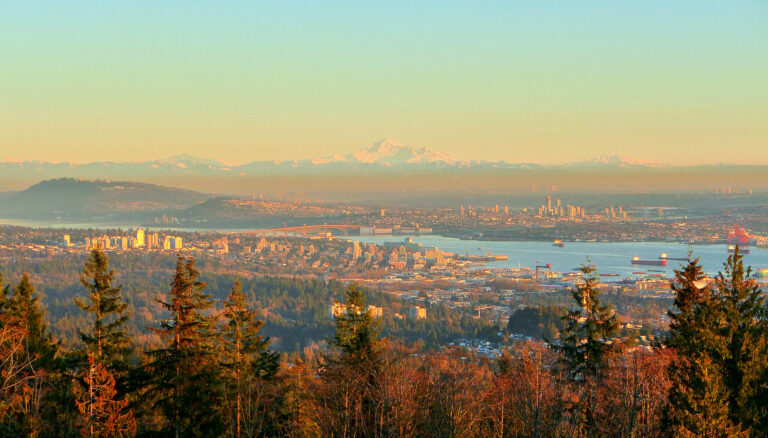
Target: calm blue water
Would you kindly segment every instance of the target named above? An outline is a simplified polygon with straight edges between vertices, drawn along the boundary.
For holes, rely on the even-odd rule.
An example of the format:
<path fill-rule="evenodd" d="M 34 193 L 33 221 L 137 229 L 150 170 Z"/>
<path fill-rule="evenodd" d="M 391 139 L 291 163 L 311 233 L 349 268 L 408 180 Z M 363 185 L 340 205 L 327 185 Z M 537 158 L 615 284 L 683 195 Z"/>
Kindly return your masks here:
<path fill-rule="evenodd" d="M 572 271 L 589 260 L 596 265 L 601 274 L 613 273 L 625 276 L 635 271 L 662 270 L 669 276 L 673 276 L 673 270 L 681 265 L 682 261 L 668 261 L 667 267 L 631 265 L 631 258 L 636 255 L 643 259 L 657 259 L 662 252 L 666 252 L 669 257 L 686 257 L 689 250 L 693 250 L 694 257 L 699 257 L 707 273 L 714 274 L 721 269 L 728 255 L 726 245 L 692 245 L 676 243 L 658 242 L 565 242 L 565 248 L 554 247 L 551 242 L 515 241 L 477 241 L 435 236 L 413 236 L 414 242 L 427 246 L 436 246 L 442 250 L 462 254 L 483 255 L 488 253 L 508 255 L 509 260 L 486 263 L 490 267 L 514 267 L 523 266 L 534 267 L 537 262 L 541 264 L 550 263 L 553 270 L 560 272 Z M 751 252 L 744 256 L 745 263 L 754 267 L 768 267 L 768 249 L 750 248 Z M 398 236 L 351 236 L 345 238 L 374 243 L 403 241 L 404 237 Z"/>

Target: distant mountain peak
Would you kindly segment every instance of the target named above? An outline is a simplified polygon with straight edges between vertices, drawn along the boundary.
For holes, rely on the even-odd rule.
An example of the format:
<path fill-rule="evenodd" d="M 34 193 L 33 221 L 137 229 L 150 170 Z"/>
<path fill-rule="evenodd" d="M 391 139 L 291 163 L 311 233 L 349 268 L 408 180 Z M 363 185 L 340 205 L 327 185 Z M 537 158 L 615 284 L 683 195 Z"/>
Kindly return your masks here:
<path fill-rule="evenodd" d="M 628 168 L 637 167 L 666 167 L 665 165 L 660 163 L 646 160 L 638 159 L 634 157 L 612 153 L 611 153 L 598 156 L 589 160 L 575 163 L 572 165 L 585 166 L 604 166 Z"/>
<path fill-rule="evenodd" d="M 216 159 L 202 158 L 187 154 L 179 154 L 167 158 L 150 162 L 149 165 L 154 168 L 158 168 L 161 166 L 166 166 L 175 167 L 181 169 L 187 169 L 204 168 L 208 170 L 228 170 L 229 166 L 226 164 Z"/>
<path fill-rule="evenodd" d="M 345 161 L 372 164 L 380 164 L 390 166 L 406 164 L 420 164 L 435 163 L 454 164 L 459 161 L 447 154 L 425 147 L 418 148 L 401 143 L 389 138 L 385 138 L 355 153 L 350 154 L 345 157 Z"/>

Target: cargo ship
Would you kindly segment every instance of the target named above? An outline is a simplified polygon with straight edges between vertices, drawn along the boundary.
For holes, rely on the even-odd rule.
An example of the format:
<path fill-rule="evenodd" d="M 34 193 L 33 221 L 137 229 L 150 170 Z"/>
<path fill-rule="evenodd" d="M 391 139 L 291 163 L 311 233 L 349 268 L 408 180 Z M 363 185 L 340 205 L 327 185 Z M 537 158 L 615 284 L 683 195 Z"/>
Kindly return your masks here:
<path fill-rule="evenodd" d="M 564 243 L 562 240 L 556 239 L 555 239 L 553 243 L 553 247 L 554 246 L 562 248 L 564 247 Z"/>
<path fill-rule="evenodd" d="M 748 248 L 743 247 L 739 247 L 739 253 L 742 254 L 750 254 L 750 249 Z M 729 244 L 727 248 L 728 253 L 734 253 L 736 249 L 736 245 L 730 244 Z"/>
<path fill-rule="evenodd" d="M 638 256 L 634 256 L 631 261 L 632 264 L 637 265 L 641 265 L 662 266 L 666 266 L 667 264 L 667 260 L 665 259 L 651 260 L 640 259 Z"/>

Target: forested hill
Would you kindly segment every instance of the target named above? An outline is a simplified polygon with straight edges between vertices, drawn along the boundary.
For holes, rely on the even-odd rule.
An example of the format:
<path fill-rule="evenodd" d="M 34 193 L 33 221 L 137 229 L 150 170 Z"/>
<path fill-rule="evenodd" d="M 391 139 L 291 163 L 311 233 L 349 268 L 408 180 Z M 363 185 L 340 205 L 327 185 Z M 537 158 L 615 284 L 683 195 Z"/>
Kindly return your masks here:
<path fill-rule="evenodd" d="M 216 301 L 216 308 L 226 298 L 233 283 L 239 278 L 248 303 L 259 310 L 259 317 L 265 321 L 262 333 L 272 339 L 272 348 L 282 352 L 297 352 L 312 344 L 322 343 L 332 333 L 333 321 L 328 315 L 327 305 L 343 299 L 344 284 L 334 281 L 288 277 L 270 277 L 258 275 L 239 276 L 232 267 L 215 259 L 200 258 L 196 262 L 207 285 L 205 289 Z M 20 278 L 24 272 L 28 273 L 46 309 L 46 316 L 54 334 L 65 346 L 72 347 L 80 342 L 78 332 L 88 326 L 87 317 L 77 309 L 74 299 L 88 296 L 79 279 L 85 260 L 85 254 L 51 259 L 16 260 L 12 263 L 0 260 L 0 273 L 8 282 Z M 146 328 L 168 315 L 158 307 L 156 299 L 167 297 L 175 263 L 175 256 L 168 254 L 111 254 L 110 264 L 116 271 L 115 282 L 121 285 L 132 317 L 127 323 L 127 328 L 139 349 L 158 341 Z M 432 306 L 425 320 L 397 319 L 394 314 L 407 314 L 407 304 L 383 294 L 370 294 L 369 303 L 387 309 L 381 322 L 383 333 L 413 342 L 419 340 L 430 348 L 436 348 L 459 338 L 497 339 L 498 327 L 443 305 Z"/>
<path fill-rule="evenodd" d="M 511 345 L 493 359 L 464 348 L 423 349 L 409 339 L 413 333 L 451 334 L 451 309 L 430 307 L 430 318 L 406 326 L 364 310 L 369 302 L 389 308 L 397 303 L 355 286 L 315 279 L 248 277 L 239 282 L 217 262 L 196 264 L 189 258 L 121 259 L 95 250 L 89 257 L 31 266 L 23 257 L 8 257 L 22 262 L 1 265 L 0 298 L 0 436 L 231 437 L 449 437 L 528 436 L 569 437 L 689 436 L 768 437 L 768 411 L 764 408 L 768 386 L 766 294 L 746 273 L 739 251 L 728 257 L 722 276 L 708 283 L 696 259 L 677 271 L 669 334 L 653 347 L 639 347 L 620 335 L 616 308 L 601 301 L 600 279 L 594 268 L 585 265 L 568 309 L 543 307 L 519 318 L 552 320 L 565 311 L 558 338 L 547 343 L 524 342 Z M 277 327 L 276 335 L 300 348 L 305 338 L 325 334 L 326 342 L 287 356 L 275 352 L 277 338 L 265 339 L 268 327 Z M 73 345 L 55 339 L 45 321 L 47 314 L 78 328 L 81 342 Z M 457 321 L 470 338 L 481 339 L 484 335 L 471 317 Z M 330 318 L 324 311 L 326 302 L 343 299 L 343 311 Z M 147 334 L 136 330 L 139 324 L 152 329 Z M 69 306 L 74 295 L 80 295 L 75 307 Z M 75 331 L 54 323 L 62 331 Z M 308 325 L 309 317 L 321 323 Z"/>
<path fill-rule="evenodd" d="M 127 215 L 157 211 L 183 209 L 208 199 L 210 195 L 188 190 L 135 182 L 122 182 L 102 180 L 86 180 L 67 178 L 42 181 L 20 192 L 10 195 L 5 199 L 2 213 L 3 217 L 45 219 L 57 218 L 74 219 L 89 219 L 97 215 L 104 216 Z"/>

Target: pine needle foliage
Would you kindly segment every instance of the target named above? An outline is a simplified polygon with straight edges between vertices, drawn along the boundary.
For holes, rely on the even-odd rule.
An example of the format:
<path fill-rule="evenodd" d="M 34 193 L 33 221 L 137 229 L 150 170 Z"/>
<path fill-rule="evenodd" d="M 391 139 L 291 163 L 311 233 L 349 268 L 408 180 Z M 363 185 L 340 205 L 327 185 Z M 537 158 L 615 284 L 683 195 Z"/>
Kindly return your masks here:
<path fill-rule="evenodd" d="M 665 416 L 666 429 L 670 436 L 690 437 L 699 436 L 743 436 L 744 432 L 730 419 L 730 407 L 722 360 L 718 359 L 727 349 L 726 344 L 718 332 L 717 326 L 722 317 L 716 293 L 704 274 L 699 259 L 691 259 L 687 265 L 675 271 L 675 282 L 671 285 L 675 295 L 675 306 L 677 311 L 669 310 L 670 330 L 666 345 L 675 349 L 677 360 L 671 362 L 667 371 L 672 384 L 668 397 L 669 407 Z"/>
<path fill-rule="evenodd" d="M 724 383 L 728 390 L 728 397 L 732 421 L 755 435 L 768 435 L 768 349 L 768 331 L 765 299 L 766 295 L 752 277 L 752 269 L 744 267 L 743 256 L 737 246 L 735 253 L 729 256 L 723 271 L 715 278 L 716 304 L 720 310 L 718 319 L 713 322 L 716 334 L 722 341 L 713 345 L 721 348 L 714 349 L 714 360 L 723 364 Z"/>
<path fill-rule="evenodd" d="M 567 371 L 574 380 L 599 377 L 600 372 L 606 367 L 610 358 L 620 347 L 614 338 L 618 331 L 618 321 L 612 306 L 602 304 L 599 298 L 600 292 L 600 283 L 596 268 L 592 265 L 583 265 L 580 269 L 582 275 L 581 282 L 570 292 L 577 306 L 563 317 L 564 327 L 560 334 L 560 342 L 554 346 L 562 354 L 564 363 Z"/>
<path fill-rule="evenodd" d="M 279 368 L 279 355 L 268 350 L 269 341 L 258 334 L 264 323 L 257 318 L 257 311 L 248 307 L 246 297 L 242 290 L 241 282 L 237 279 L 224 303 L 223 315 L 226 319 L 221 329 L 222 339 L 222 365 L 227 378 L 225 378 L 229 399 L 233 399 L 233 412 L 229 413 L 231 428 L 231 434 L 236 437 L 242 436 L 244 423 L 246 419 L 243 411 L 244 399 L 248 394 L 248 385 L 258 379 L 268 380 L 274 377 Z"/>
<path fill-rule="evenodd" d="M 128 400 L 124 399 L 120 400 L 116 398 L 115 379 L 102 364 L 96 361 L 93 356 L 88 355 L 88 364 L 78 377 L 77 383 L 74 387 L 75 403 L 81 416 L 80 429 L 82 437 L 87 438 L 105 437 L 117 438 L 134 436 L 136 429 L 136 421 L 131 411 L 127 409 Z"/>
<path fill-rule="evenodd" d="M 381 347 L 379 337 L 380 331 L 378 322 L 371 313 L 366 310 L 366 301 L 362 290 L 355 284 L 351 284 L 345 293 L 345 309 L 342 314 L 335 316 L 336 328 L 334 336 L 328 343 L 341 353 L 340 362 L 352 364 L 375 363 L 381 358 Z"/>
<path fill-rule="evenodd" d="M 9 315 L 17 319 L 19 326 L 26 333 L 25 340 L 25 351 L 28 357 L 36 357 L 37 367 L 50 367 L 53 361 L 58 347 L 53 341 L 52 335 L 45 321 L 45 311 L 40 304 L 38 296 L 28 274 L 24 273 L 19 281 L 15 286 L 7 305 L 7 311 Z"/>
<path fill-rule="evenodd" d="M 114 271 L 109 269 L 109 258 L 102 249 L 97 248 L 90 253 L 80 277 L 81 283 L 88 292 L 87 301 L 76 296 L 75 301 L 80 309 L 92 315 L 93 319 L 93 327 L 87 332 L 80 331 L 79 335 L 85 347 L 83 351 L 108 368 L 123 371 L 127 368 L 127 356 L 129 352 L 129 338 L 126 333 L 125 325 L 128 321 L 129 317 L 127 310 L 128 303 L 122 299 L 121 286 L 113 287 Z"/>
<path fill-rule="evenodd" d="M 166 421 L 159 433 L 169 436 L 219 436 L 223 430 L 220 409 L 220 375 L 215 346 L 217 338 L 215 318 L 209 314 L 213 304 L 212 297 L 204 292 L 206 284 L 200 280 L 192 258 L 186 259 L 179 254 L 169 300 L 157 299 L 160 306 L 170 313 L 170 318 L 159 321 L 159 327 L 149 327 L 163 339 L 163 346 L 148 352 L 150 361 L 147 365 L 150 404 L 162 412 Z"/>

